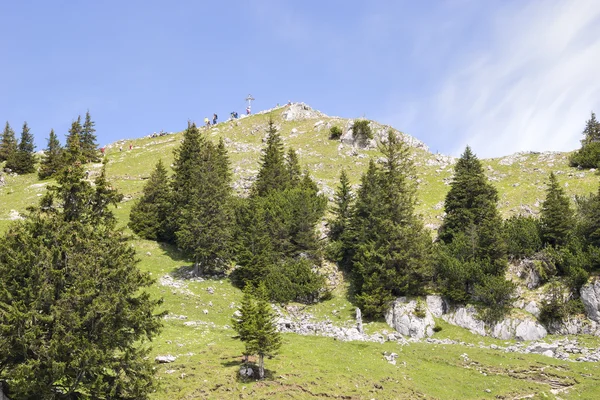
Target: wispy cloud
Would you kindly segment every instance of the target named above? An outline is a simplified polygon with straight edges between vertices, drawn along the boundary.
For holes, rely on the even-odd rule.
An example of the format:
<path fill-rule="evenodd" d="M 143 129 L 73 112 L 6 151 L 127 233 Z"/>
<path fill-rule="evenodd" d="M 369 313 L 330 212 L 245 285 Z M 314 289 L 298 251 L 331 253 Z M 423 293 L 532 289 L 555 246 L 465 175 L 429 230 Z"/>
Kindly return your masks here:
<path fill-rule="evenodd" d="M 534 1 L 524 8 L 520 1 L 489 19 L 489 44 L 468 57 L 458 58 L 458 62 L 441 80 L 438 93 L 432 99 L 433 114 L 438 120 L 439 127 L 455 134 L 456 140 L 451 152 L 457 155 L 469 143 L 480 156 L 486 157 L 503 155 L 517 151 L 538 150 L 571 150 L 577 147 L 585 121 L 594 107 L 600 107 L 600 80 L 597 72 L 600 65 L 600 2 L 594 1 Z"/>

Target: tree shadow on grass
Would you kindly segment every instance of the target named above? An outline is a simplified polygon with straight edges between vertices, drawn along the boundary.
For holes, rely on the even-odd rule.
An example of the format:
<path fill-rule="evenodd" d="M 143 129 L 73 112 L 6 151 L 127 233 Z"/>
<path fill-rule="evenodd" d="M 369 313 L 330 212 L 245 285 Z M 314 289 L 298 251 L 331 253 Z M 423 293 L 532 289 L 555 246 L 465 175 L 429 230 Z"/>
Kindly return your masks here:
<path fill-rule="evenodd" d="M 168 243 L 162 242 L 158 242 L 159 246 L 166 254 L 168 256 L 174 261 L 180 261 L 187 262 L 191 263 L 190 259 L 186 256 L 184 252 L 180 250 L 174 245 Z"/>

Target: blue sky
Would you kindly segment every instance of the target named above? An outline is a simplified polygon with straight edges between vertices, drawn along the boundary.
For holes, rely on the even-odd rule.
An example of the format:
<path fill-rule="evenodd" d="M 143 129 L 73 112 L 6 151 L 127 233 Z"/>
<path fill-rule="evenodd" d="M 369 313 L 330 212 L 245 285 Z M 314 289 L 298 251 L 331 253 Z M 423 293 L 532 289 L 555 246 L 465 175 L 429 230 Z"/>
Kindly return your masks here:
<path fill-rule="evenodd" d="M 125 1 L 24 0 L 0 2 L 0 122 L 8 120 L 18 134 L 25 119 L 35 135 L 38 149 L 44 148 L 51 127 L 63 138 L 73 119 L 89 110 L 97 125 L 99 143 L 103 145 L 120 139 L 140 137 L 159 130 L 174 131 L 183 129 L 189 119 L 199 121 L 215 112 L 223 119 L 233 110 L 243 113 L 248 92 L 256 98 L 253 108 L 256 112 L 290 100 L 304 102 L 327 114 L 351 118 L 364 116 L 393 126 L 425 142 L 432 151 L 458 156 L 468 143 L 480 157 L 501 156 L 519 151 L 570 150 L 578 147 L 584 125 L 592 110 L 600 113 L 600 4 L 597 0 L 454 0 L 286 1 L 282 0 L 178 1 L 129 0 Z"/>

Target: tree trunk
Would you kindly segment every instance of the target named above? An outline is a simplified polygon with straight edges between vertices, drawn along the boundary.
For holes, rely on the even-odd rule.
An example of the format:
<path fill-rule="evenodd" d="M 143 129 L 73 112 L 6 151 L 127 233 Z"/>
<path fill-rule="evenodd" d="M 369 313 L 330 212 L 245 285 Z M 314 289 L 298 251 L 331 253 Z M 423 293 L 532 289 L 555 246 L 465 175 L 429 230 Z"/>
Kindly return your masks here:
<path fill-rule="evenodd" d="M 259 354 L 259 379 L 264 379 L 264 356 L 265 355 Z"/>

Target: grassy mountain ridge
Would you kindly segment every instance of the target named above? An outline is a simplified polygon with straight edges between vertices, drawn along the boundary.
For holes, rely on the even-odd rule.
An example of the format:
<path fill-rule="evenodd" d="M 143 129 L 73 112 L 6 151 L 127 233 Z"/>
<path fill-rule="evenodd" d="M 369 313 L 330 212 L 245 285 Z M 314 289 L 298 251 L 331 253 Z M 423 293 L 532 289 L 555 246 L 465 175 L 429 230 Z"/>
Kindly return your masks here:
<path fill-rule="evenodd" d="M 236 120 L 224 122 L 204 130 L 207 137 L 215 141 L 223 136 L 231 160 L 236 190 L 241 194 L 248 188 L 258 170 L 258 163 L 269 116 L 274 119 L 286 147 L 293 147 L 297 151 L 301 165 L 309 170 L 324 193 L 331 197 L 337 184 L 340 170 L 345 168 L 353 184 L 358 184 L 361 174 L 366 168 L 369 157 L 380 157 L 376 148 L 362 148 L 329 139 L 329 126 L 339 126 L 346 132 L 350 120 L 337 117 L 330 117 L 300 104 L 293 104 L 300 110 L 289 117 L 290 106 L 285 106 Z M 593 172 L 574 169 L 568 166 L 568 153 L 519 153 L 504 157 L 482 160 L 488 177 L 498 189 L 500 197 L 499 208 L 504 216 L 520 213 L 537 213 L 544 197 L 545 185 L 549 172 L 554 171 L 570 196 L 585 194 L 596 191 L 598 179 Z M 182 133 L 176 133 L 171 135 L 123 140 L 107 146 L 108 176 L 112 183 L 126 196 L 126 200 L 119 208 L 120 217 L 126 218 L 131 204 L 129 200 L 137 198 L 156 161 L 161 157 L 166 165 L 172 164 L 173 156 L 172 151 L 180 142 Z M 453 158 L 430 152 L 424 144 L 407 135 L 401 134 L 412 147 L 414 160 L 417 168 L 419 210 L 430 228 L 436 228 L 443 213 L 443 202 L 453 171 Z M 36 203 L 38 195 L 43 192 L 46 182 L 40 182 L 35 175 L 16 176 L 5 176 L 6 185 L 0 188 L 0 229 L 6 226 L 6 222 L 30 205 Z M 376 139 L 381 138 L 390 127 L 371 121 Z M 90 179 L 101 165 L 90 165 Z M 134 149 L 129 150 L 130 143 Z"/>
<path fill-rule="evenodd" d="M 155 366 L 161 388 L 152 398 L 159 399 L 297 398 L 382 399 L 580 398 L 591 399 L 600 397 L 600 366 L 596 363 L 575 363 L 532 354 L 507 353 L 488 348 L 492 345 L 504 346 L 513 342 L 475 336 L 467 331 L 438 321 L 443 330 L 433 338 L 460 340 L 473 345 L 417 343 L 401 346 L 395 342 L 378 343 L 342 342 L 330 338 L 284 334 L 284 344 L 280 355 L 266 362 L 269 378 L 261 382 L 244 382 L 237 379 L 243 345 L 234 338 L 230 320 L 242 294 L 225 279 L 188 279 L 189 261 L 175 248 L 147 240 L 133 240 L 131 244 L 137 250 L 140 268 L 152 274 L 157 282 L 148 291 L 164 299 L 163 309 L 169 311 L 162 334 L 153 342 L 152 356 L 170 354 L 177 357 L 175 362 Z M 330 126 L 339 126 L 346 132 L 350 120 L 325 115 L 299 105 L 291 117 L 288 106 L 221 124 L 203 131 L 211 139 L 224 138 L 230 156 L 237 193 L 245 193 L 256 173 L 269 113 L 273 117 L 285 144 L 297 150 L 301 165 L 308 167 L 322 191 L 331 196 L 337 184 L 340 168 L 346 169 L 353 184 L 358 184 L 361 172 L 366 169 L 369 157 L 380 157 L 376 149 L 363 149 L 328 139 Z M 570 196 L 597 191 L 598 179 L 593 172 L 568 168 L 568 153 L 526 153 L 482 161 L 487 175 L 499 190 L 501 211 L 506 216 L 520 212 L 536 214 L 544 197 L 545 185 L 549 172 L 554 170 Z M 107 146 L 108 178 L 126 197 L 115 212 L 122 226 L 126 225 L 133 201 L 141 195 L 142 188 L 159 158 L 168 166 L 173 160 L 172 150 L 180 144 L 182 133 L 120 141 Z M 412 145 L 419 183 L 419 210 L 430 228 L 436 228 L 443 213 L 443 202 L 452 174 L 453 158 L 429 152 L 424 144 L 406 135 L 404 139 Z M 36 204 L 48 183 L 33 175 L 5 176 L 6 184 L 0 188 L 0 232 L 29 205 Z M 351 327 L 354 323 L 354 310 L 342 283 L 329 301 L 301 308 L 318 320 L 326 320 L 336 325 Z M 365 323 L 365 330 L 370 333 L 392 331 L 383 321 Z M 382 356 L 383 352 L 399 354 L 396 365 L 388 363 Z M 589 347 L 600 347 L 599 338 L 580 338 Z M 389 128 L 372 121 L 376 138 Z M 92 180 L 99 171 L 101 164 L 87 165 Z"/>

